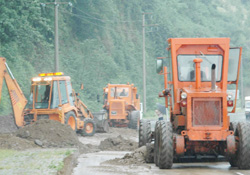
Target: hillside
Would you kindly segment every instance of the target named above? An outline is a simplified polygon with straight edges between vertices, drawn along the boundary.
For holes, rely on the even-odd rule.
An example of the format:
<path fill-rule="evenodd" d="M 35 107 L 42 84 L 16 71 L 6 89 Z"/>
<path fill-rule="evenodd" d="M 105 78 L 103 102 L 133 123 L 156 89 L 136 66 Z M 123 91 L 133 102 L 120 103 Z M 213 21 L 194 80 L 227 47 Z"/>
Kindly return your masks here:
<path fill-rule="evenodd" d="M 74 0 L 71 7 L 64 5 L 59 5 L 59 39 L 60 71 L 72 77 L 73 88 L 81 94 L 81 98 L 92 111 L 100 110 L 102 105 L 96 102 L 96 94 L 102 95 L 102 88 L 108 83 L 134 83 L 138 88 L 142 99 L 142 12 L 151 12 L 146 17 L 146 25 L 158 24 L 158 27 L 146 27 L 146 55 L 147 77 L 147 108 L 151 111 L 155 110 L 156 104 L 164 102 L 156 95 L 163 89 L 163 77 L 156 74 L 155 69 L 155 57 L 166 56 L 165 48 L 167 47 L 166 39 L 172 37 L 231 37 L 231 46 L 243 46 L 244 85 L 246 89 L 250 84 L 248 68 L 250 59 L 249 39 L 250 31 L 248 20 L 250 16 L 250 2 L 246 0 L 227 0 L 217 1 L 195 0 L 191 1 L 173 0 L 164 1 L 156 0 Z M 29 94 L 30 78 L 41 72 L 54 72 L 54 5 L 39 6 L 41 2 L 48 2 L 43 0 L 0 0 L 0 21 L 1 25 L 0 30 L 0 55 L 6 58 L 9 65 L 26 96 Z M 6 88 L 4 86 L 0 108 L 1 114 L 8 114 L 11 108 Z M 84 90 L 80 91 L 80 83 L 84 83 Z"/>

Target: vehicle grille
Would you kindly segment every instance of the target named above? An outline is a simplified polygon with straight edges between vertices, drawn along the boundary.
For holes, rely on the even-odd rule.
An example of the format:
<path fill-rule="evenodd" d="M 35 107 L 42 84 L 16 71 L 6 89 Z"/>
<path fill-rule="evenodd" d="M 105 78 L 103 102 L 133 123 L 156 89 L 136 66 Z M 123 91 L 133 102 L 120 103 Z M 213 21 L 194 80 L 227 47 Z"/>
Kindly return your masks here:
<path fill-rule="evenodd" d="M 122 113 L 122 103 L 120 102 L 112 102 L 110 110 L 112 116 L 113 115 L 121 115 Z"/>
<path fill-rule="evenodd" d="M 221 98 L 193 98 L 192 101 L 192 110 L 193 126 L 210 125 L 221 125 L 222 123 L 222 109 Z"/>

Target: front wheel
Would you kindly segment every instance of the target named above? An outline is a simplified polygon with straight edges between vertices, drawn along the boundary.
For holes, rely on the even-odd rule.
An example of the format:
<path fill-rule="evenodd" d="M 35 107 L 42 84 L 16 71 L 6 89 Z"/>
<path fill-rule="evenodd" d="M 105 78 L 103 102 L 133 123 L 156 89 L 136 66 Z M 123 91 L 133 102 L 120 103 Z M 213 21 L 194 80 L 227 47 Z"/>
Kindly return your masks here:
<path fill-rule="evenodd" d="M 77 129 L 77 125 L 75 113 L 72 111 L 71 111 L 65 114 L 65 124 L 69 125 L 75 132 Z"/>
<path fill-rule="evenodd" d="M 84 121 L 84 126 L 82 131 L 82 135 L 85 136 L 93 136 L 95 133 L 96 129 L 96 125 L 93 119 L 89 118 L 85 118 Z"/>
<path fill-rule="evenodd" d="M 169 169 L 172 167 L 173 163 L 174 150 L 173 147 L 173 137 L 172 124 L 169 122 L 161 121 L 161 123 L 159 128 L 158 149 L 158 165 L 160 169 Z"/>
<path fill-rule="evenodd" d="M 238 140 L 237 156 L 236 161 L 237 159 L 237 165 L 239 169 L 250 169 L 250 133 L 250 123 L 248 122 L 242 122 L 238 123 L 236 131 L 236 137 L 237 135 L 239 139 Z"/>

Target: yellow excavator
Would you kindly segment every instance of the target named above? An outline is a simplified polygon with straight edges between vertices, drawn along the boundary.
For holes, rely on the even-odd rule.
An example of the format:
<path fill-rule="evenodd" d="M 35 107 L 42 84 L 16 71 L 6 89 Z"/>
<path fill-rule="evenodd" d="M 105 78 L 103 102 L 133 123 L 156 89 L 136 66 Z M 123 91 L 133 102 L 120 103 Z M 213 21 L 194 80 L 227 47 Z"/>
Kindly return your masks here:
<path fill-rule="evenodd" d="M 59 121 L 63 124 L 67 124 L 75 131 L 80 133 L 85 136 L 93 136 L 98 128 L 101 131 L 108 131 L 108 125 L 105 116 L 101 116 L 97 114 L 96 120 L 94 116 L 83 102 L 79 98 L 79 94 L 75 92 L 72 88 L 71 82 L 69 76 L 64 76 L 63 72 L 47 73 L 42 73 L 38 76 L 31 79 L 31 87 L 30 96 L 28 100 L 27 100 L 12 73 L 6 62 L 6 58 L 0 57 L 0 101 L 1 99 L 1 94 L 2 90 L 3 80 L 5 80 L 7 86 L 11 101 L 14 113 L 15 122 L 18 127 L 22 127 L 26 125 L 30 124 L 40 119 L 47 119 Z"/>

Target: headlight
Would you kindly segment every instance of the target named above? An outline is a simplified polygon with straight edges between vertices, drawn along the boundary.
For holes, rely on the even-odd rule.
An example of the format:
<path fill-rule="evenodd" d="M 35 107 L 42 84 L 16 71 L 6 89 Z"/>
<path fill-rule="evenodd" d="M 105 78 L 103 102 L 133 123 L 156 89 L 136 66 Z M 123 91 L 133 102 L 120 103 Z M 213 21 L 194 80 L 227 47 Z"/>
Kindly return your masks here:
<path fill-rule="evenodd" d="M 44 78 L 44 81 L 51 81 L 53 79 L 51 77 L 48 77 Z"/>
<path fill-rule="evenodd" d="M 181 96 L 182 99 L 186 99 L 187 97 L 187 93 L 186 92 L 182 92 L 181 95 Z"/>
<path fill-rule="evenodd" d="M 39 77 L 35 77 L 37 78 L 33 78 L 32 81 L 37 82 L 37 81 L 41 81 L 41 78 Z"/>

